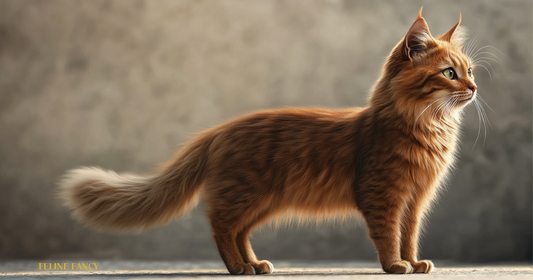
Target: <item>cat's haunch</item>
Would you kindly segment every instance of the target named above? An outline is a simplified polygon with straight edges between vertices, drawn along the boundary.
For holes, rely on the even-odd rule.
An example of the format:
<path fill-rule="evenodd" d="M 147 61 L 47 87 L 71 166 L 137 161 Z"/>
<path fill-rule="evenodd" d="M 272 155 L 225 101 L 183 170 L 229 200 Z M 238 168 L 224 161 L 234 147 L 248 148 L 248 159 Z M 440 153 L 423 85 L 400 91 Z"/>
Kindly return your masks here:
<path fill-rule="evenodd" d="M 173 160 L 149 176 L 121 174 L 96 168 L 80 168 L 69 171 L 60 182 L 60 196 L 78 220 L 97 228 L 119 231 L 140 230 L 167 223 L 195 205 L 197 199 L 205 200 L 218 251 L 231 274 L 252 274 L 273 273 L 271 262 L 257 260 L 249 240 L 249 233 L 260 225 L 281 215 L 291 213 L 297 216 L 331 216 L 358 212 L 362 214 L 378 253 L 382 268 L 389 273 L 429 273 L 433 267 L 432 261 L 418 260 L 417 252 L 420 227 L 425 214 L 453 164 L 463 108 L 476 98 L 477 86 L 474 81 L 472 60 L 463 52 L 463 32 L 458 23 L 439 38 L 432 36 L 420 10 L 417 18 L 405 36 L 394 48 L 386 60 L 379 78 L 372 89 L 368 107 L 339 110 L 311 109 L 287 109 L 256 112 L 203 132 L 182 149 Z"/>

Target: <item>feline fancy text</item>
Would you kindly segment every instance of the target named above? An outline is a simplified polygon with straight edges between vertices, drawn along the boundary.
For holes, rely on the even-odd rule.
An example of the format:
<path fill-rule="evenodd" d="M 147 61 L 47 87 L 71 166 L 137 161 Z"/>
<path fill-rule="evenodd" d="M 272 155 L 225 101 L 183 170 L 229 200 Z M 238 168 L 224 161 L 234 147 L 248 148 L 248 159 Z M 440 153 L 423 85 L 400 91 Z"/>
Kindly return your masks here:
<path fill-rule="evenodd" d="M 39 270 L 97 270 L 98 268 L 99 263 L 39 263 Z"/>

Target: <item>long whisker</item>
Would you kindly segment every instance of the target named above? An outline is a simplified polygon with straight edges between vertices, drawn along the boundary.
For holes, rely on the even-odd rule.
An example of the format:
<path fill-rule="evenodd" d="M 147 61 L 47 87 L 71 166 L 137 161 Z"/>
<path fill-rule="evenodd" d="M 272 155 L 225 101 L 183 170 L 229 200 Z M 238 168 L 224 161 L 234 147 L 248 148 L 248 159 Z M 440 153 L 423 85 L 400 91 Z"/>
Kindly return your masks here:
<path fill-rule="evenodd" d="M 471 54 L 474 54 L 475 53 L 474 49 L 475 50 L 479 42 L 479 37 L 478 37 L 472 46 L 471 50 Z"/>
<path fill-rule="evenodd" d="M 468 55 L 469 46 L 471 43 L 473 39 L 473 38 L 471 39 L 464 45 L 463 46 L 464 53 Z"/>
<path fill-rule="evenodd" d="M 414 124 L 416 125 L 417 122 L 421 115 L 432 105 L 439 100 L 445 98 L 446 96 L 442 97 L 436 99 L 431 102 L 430 103 L 430 104 L 426 106 L 424 110 L 419 114 L 415 120 Z"/>
<path fill-rule="evenodd" d="M 450 114 L 452 109 L 453 109 L 453 105 L 455 101 L 458 98 L 453 96 L 452 97 L 449 101 L 446 107 L 444 108 L 443 115 L 445 114 L 448 115 Z"/>
<path fill-rule="evenodd" d="M 484 49 L 485 49 L 489 46 L 485 46 L 481 47 L 474 52 L 471 56 L 471 57 L 475 57 L 478 53 Z"/>
<path fill-rule="evenodd" d="M 484 110 L 481 104 L 478 102 L 479 107 L 481 112 L 481 115 L 484 127 L 484 134 L 483 147 L 484 145 L 486 140 L 487 130 L 486 124 L 487 120 L 485 113 L 484 115 Z"/>
<path fill-rule="evenodd" d="M 473 64 L 478 65 L 482 65 L 479 63 L 485 63 L 490 67 L 494 74 L 495 72 L 495 71 L 491 64 L 489 64 L 491 63 L 485 60 L 479 60 L 477 61 Z"/>
<path fill-rule="evenodd" d="M 434 122 L 435 116 L 437 112 L 439 107 L 443 105 L 443 103 L 440 104 L 431 111 L 431 115 L 430 122 L 432 125 Z"/>
<path fill-rule="evenodd" d="M 487 48 L 491 48 L 497 51 L 501 54 L 505 56 L 507 56 L 507 55 L 495 47 L 493 46 L 487 45 L 483 47 L 482 47 L 476 51 L 476 53 L 482 50 Z"/>
<path fill-rule="evenodd" d="M 443 123 L 442 122 L 444 118 L 445 113 L 446 114 L 448 106 L 450 105 L 451 98 L 450 98 L 445 102 L 445 106 L 443 106 L 441 112 L 440 112 L 439 123 Z"/>
<path fill-rule="evenodd" d="M 503 63 L 490 57 L 482 56 L 484 57 L 475 58 L 477 59 L 473 60 L 473 64 L 477 64 L 477 62 L 482 61 L 484 61 L 488 63 L 489 62 L 485 60 L 489 60 L 497 63 L 501 65 L 503 65 Z"/>
<path fill-rule="evenodd" d="M 457 104 L 459 100 L 459 97 L 455 97 L 454 101 L 453 102 L 451 107 L 450 108 L 450 112 L 449 110 L 448 114 L 451 114 L 451 112 L 455 107 Z"/>
<path fill-rule="evenodd" d="M 485 68 L 489 75 L 491 83 L 492 83 L 492 79 L 489 69 L 483 65 L 482 64 L 478 64 L 478 66 L 480 66 L 484 68 Z"/>
<path fill-rule="evenodd" d="M 474 42 L 477 40 L 478 36 L 476 36 L 471 40 L 470 40 L 466 47 L 465 53 L 469 56 L 471 55 L 469 55 L 473 48 Z"/>
<path fill-rule="evenodd" d="M 483 115 L 485 119 L 491 129 L 493 129 L 492 126 L 489 121 L 488 117 L 484 108 L 481 103 L 478 103 L 480 107 L 482 115 L 482 117 Z"/>
<path fill-rule="evenodd" d="M 436 119 L 437 121 L 438 119 L 438 124 L 440 125 L 443 118 L 442 119 L 443 114 L 442 109 L 446 107 L 448 103 L 451 99 L 453 97 L 448 97 L 448 99 L 442 103 L 437 106 L 432 112 L 431 118 L 430 120 L 430 124 L 434 124 Z M 441 98 L 445 98 L 448 96 L 445 96 Z M 439 118 L 439 114 L 440 112 L 440 116 Z"/>
<path fill-rule="evenodd" d="M 472 54 L 472 53 L 476 47 L 479 41 L 479 37 L 477 36 L 476 36 L 474 41 L 470 47 L 470 54 Z"/>
<path fill-rule="evenodd" d="M 484 100 L 478 92 L 477 97 L 478 99 L 479 97 L 479 100 L 485 104 L 491 111 L 495 113 L 495 112 Z"/>
<path fill-rule="evenodd" d="M 434 109 L 432 113 L 432 117 L 431 120 L 433 123 L 433 118 L 434 120 L 437 115 L 441 107 L 444 106 L 445 102 L 446 104 L 446 101 L 440 104 L 435 108 Z"/>
<path fill-rule="evenodd" d="M 435 117 L 439 120 L 439 123 L 441 123 L 442 115 L 443 117 L 443 112 L 441 112 L 441 109 L 444 109 L 453 96 L 451 97 L 449 97 L 444 103 L 439 105 L 437 108 L 435 113 L 434 116 Z M 438 116 L 439 112 L 441 113 L 439 118 Z"/>
<path fill-rule="evenodd" d="M 477 53 L 475 54 L 477 55 L 472 56 L 471 59 L 474 60 L 479 56 L 483 54 L 493 55 L 491 56 L 495 57 L 490 59 L 493 59 L 495 59 L 493 60 L 503 64 L 503 62 L 499 57 L 492 53 L 488 52 L 479 52 Z"/>
<path fill-rule="evenodd" d="M 474 101 L 473 104 L 475 105 L 477 113 L 478 113 L 478 131 L 477 136 L 471 151 L 473 151 L 474 148 L 479 138 L 481 127 L 481 116 L 479 110 L 478 103 L 477 105 L 477 100 L 472 100 Z"/>

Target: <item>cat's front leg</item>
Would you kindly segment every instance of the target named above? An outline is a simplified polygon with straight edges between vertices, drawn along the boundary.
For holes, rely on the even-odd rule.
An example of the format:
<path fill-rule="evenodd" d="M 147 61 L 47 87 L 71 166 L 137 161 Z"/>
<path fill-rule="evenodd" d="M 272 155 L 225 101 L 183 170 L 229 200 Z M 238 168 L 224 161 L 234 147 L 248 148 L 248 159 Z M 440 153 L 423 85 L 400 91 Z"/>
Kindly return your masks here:
<path fill-rule="evenodd" d="M 402 222 L 403 229 L 401 251 L 401 255 L 402 259 L 410 262 L 414 270 L 414 273 L 430 273 L 434 267 L 433 263 L 429 260 L 418 260 L 417 256 L 418 254 L 418 243 L 422 218 L 426 212 L 428 207 L 428 199 L 416 198 L 410 202 Z"/>
<path fill-rule="evenodd" d="M 401 229 L 401 225 L 400 220 L 406 204 L 402 199 L 387 200 L 386 197 L 380 198 L 378 195 L 366 194 L 374 199 L 361 200 L 359 206 L 362 212 L 368 226 L 370 236 L 378 252 L 378 257 L 384 271 L 388 273 L 400 274 L 413 273 L 413 268 L 410 262 L 402 259 L 400 255 Z"/>

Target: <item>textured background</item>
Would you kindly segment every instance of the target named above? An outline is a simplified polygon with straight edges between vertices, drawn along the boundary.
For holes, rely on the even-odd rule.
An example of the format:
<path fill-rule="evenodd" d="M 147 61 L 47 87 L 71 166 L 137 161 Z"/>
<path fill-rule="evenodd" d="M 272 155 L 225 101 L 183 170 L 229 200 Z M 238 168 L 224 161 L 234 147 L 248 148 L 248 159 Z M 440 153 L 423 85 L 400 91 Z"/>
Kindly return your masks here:
<path fill-rule="evenodd" d="M 189 217 L 140 235 L 114 235 L 94 232 L 73 221 L 55 198 L 55 183 L 65 170 L 82 165 L 95 165 L 119 171 L 145 172 L 171 157 L 177 146 L 199 131 L 256 109 L 295 106 L 345 107 L 365 105 L 368 90 L 377 77 L 383 60 L 413 22 L 421 5 L 433 35 L 443 33 L 455 24 L 460 11 L 472 37 L 477 36 L 478 48 L 489 45 L 499 49 L 484 48 L 503 60 L 501 65 L 492 61 L 492 82 L 484 68 L 476 68 L 476 79 L 481 94 L 494 111 L 486 110 L 492 126 L 485 131 L 473 106 L 467 109 L 456 172 L 430 216 L 421 251 L 423 257 L 461 261 L 526 261 L 532 257 L 532 1 L 518 1 L 184 1 L 46 1 L 0 0 L 0 259 L 85 258 L 116 259 L 219 259 L 201 204 Z M 327 259 L 376 260 L 376 255 L 362 222 L 352 221 L 345 223 L 284 227 L 255 234 L 252 241 L 259 257 L 277 259 Z M 479 128 L 481 136 L 474 146 Z"/>

